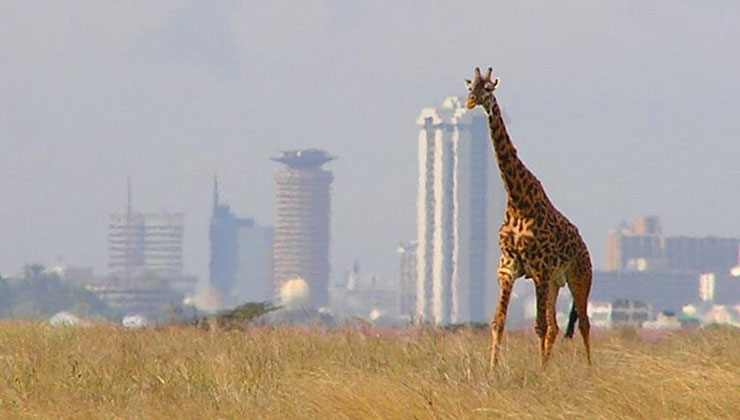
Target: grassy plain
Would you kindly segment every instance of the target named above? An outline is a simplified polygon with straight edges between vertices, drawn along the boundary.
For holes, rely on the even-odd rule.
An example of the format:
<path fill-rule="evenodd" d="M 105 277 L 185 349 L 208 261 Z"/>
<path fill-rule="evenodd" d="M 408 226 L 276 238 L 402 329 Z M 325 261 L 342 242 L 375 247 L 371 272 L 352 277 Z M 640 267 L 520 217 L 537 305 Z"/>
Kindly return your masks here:
<path fill-rule="evenodd" d="M 404 330 L 400 331 L 352 329 L 336 330 L 284 328 L 209 331 L 194 327 L 172 327 L 131 331 L 107 326 L 80 328 L 52 328 L 38 323 L 0 322 L 0 419 L 476 419 L 740 419 L 740 330 L 715 329 L 675 335 L 655 342 L 644 342 L 633 334 L 615 332 L 593 338 L 594 367 L 585 366 L 580 338 L 570 342 L 559 339 L 552 362 L 544 372 L 539 365 L 535 337 L 517 332 L 506 335 L 501 369 L 489 374 L 487 367 L 488 334 L 483 331 Z"/>

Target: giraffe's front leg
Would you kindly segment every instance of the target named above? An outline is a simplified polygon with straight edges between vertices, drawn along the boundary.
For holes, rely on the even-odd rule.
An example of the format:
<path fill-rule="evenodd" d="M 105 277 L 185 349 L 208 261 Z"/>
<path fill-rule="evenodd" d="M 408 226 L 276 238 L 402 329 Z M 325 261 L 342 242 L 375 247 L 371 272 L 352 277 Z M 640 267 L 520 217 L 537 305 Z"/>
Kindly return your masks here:
<path fill-rule="evenodd" d="M 536 316 L 535 331 L 540 341 L 540 345 L 539 350 L 541 359 L 544 359 L 545 349 L 545 338 L 547 331 L 546 313 L 547 293 L 547 282 L 540 277 L 535 277 L 536 311 Z"/>
<path fill-rule="evenodd" d="M 499 297 L 495 314 L 491 323 L 491 330 L 492 338 L 490 362 L 489 368 L 493 369 L 498 363 L 498 357 L 500 350 L 500 346 L 506 321 L 507 310 L 515 279 L 519 276 L 519 266 L 516 260 L 502 255 L 499 265 L 498 271 L 499 289 Z"/>

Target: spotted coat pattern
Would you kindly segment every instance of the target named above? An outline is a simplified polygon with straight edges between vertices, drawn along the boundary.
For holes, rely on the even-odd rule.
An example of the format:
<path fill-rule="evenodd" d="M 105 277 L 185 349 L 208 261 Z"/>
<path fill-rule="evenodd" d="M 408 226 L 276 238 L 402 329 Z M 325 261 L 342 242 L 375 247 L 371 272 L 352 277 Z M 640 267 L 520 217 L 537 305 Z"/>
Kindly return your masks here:
<path fill-rule="evenodd" d="M 492 341 L 490 362 L 492 367 L 497 364 L 509 300 L 515 280 L 523 276 L 533 279 L 536 293 L 537 311 L 535 330 L 540 339 L 540 354 L 543 365 L 549 358 L 559 330 L 556 319 L 556 305 L 559 289 L 567 284 L 573 297 L 572 319 L 577 319 L 586 351 L 587 360 L 590 364 L 589 325 L 587 305 L 592 279 L 592 266 L 588 250 L 578 230 L 550 201 L 541 183 L 519 158 L 516 150 L 507 132 L 499 106 L 493 93 L 500 79 L 491 79 L 491 68 L 484 77 L 476 68 L 475 81 L 466 81 L 470 93 L 467 100 L 467 107 L 483 106 L 487 115 L 491 137 L 501 175 L 507 194 L 507 204 L 504 220 L 499 230 L 499 241 L 501 256 L 498 269 L 499 297 L 494 317 L 491 323 Z"/>

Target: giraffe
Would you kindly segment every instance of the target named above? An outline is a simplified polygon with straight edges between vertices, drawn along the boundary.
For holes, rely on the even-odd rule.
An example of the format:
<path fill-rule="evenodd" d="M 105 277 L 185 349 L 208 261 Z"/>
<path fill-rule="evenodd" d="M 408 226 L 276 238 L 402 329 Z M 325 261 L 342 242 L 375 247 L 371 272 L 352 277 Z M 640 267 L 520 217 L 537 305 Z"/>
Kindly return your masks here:
<path fill-rule="evenodd" d="M 492 338 L 490 361 L 491 368 L 497 365 L 510 297 L 515 280 L 523 276 L 534 279 L 537 311 L 535 330 L 540 340 L 540 356 L 543 367 L 550 357 L 559 329 L 556 319 L 556 303 L 560 288 L 567 284 L 573 297 L 573 302 L 566 337 L 571 338 L 576 318 L 585 348 L 587 363 L 591 363 L 589 334 L 590 326 L 587 313 L 587 305 L 592 279 L 592 266 L 588 250 L 576 226 L 557 210 L 547 196 L 541 183 L 520 159 L 505 127 L 500 108 L 493 93 L 499 84 L 499 77 L 491 79 L 491 67 L 484 77 L 476 67 L 474 81 L 465 80 L 469 93 L 466 103 L 468 110 L 480 104 L 487 114 L 491 138 L 500 172 L 507 194 L 507 205 L 503 223 L 499 230 L 499 241 L 501 257 L 497 271 L 499 286 L 499 296 L 495 313 L 490 326 Z"/>

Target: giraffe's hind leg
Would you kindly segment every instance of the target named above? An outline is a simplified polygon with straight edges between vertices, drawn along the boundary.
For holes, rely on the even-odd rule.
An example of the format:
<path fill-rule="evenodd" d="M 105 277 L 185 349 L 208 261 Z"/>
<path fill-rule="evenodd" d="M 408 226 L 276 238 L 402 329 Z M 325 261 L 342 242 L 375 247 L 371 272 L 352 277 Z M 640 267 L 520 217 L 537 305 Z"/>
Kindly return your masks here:
<path fill-rule="evenodd" d="M 545 348 L 545 338 L 547 331 L 546 313 L 547 293 L 547 285 L 540 281 L 535 281 L 536 307 L 536 316 L 535 331 L 540 341 L 540 346 L 539 350 L 541 359 L 544 358 Z"/>
<path fill-rule="evenodd" d="M 591 365 L 590 342 L 590 325 L 587 312 L 588 304 L 588 299 L 590 292 L 592 280 L 592 270 L 590 260 L 587 253 L 577 261 L 569 278 L 568 284 L 573 298 L 573 304 L 578 320 L 578 325 L 583 341 L 586 353 L 587 362 Z"/>
<path fill-rule="evenodd" d="M 546 315 L 547 331 L 545 335 L 544 346 L 544 353 L 542 357 L 542 365 L 546 364 L 550 357 L 559 331 L 556 318 L 557 312 L 556 307 L 557 299 L 559 292 L 559 287 L 555 284 L 551 284 L 548 280 L 547 284 L 546 305 Z"/>

